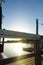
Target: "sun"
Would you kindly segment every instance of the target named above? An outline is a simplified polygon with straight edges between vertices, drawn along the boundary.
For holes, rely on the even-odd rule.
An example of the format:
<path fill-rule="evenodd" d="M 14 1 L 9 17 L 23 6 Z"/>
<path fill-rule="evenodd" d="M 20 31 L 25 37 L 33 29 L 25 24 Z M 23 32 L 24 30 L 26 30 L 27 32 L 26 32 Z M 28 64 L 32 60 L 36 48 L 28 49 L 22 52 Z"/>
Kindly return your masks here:
<path fill-rule="evenodd" d="M 19 57 L 21 55 L 23 50 L 22 45 L 21 43 L 15 43 L 15 48 L 14 46 L 15 51 Z"/>

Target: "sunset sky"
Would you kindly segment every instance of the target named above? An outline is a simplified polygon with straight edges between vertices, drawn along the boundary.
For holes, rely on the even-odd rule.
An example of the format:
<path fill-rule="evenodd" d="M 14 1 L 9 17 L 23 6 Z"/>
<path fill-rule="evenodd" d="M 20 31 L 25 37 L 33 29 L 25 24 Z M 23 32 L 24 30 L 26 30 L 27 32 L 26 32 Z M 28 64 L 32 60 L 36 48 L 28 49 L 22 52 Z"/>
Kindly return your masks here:
<path fill-rule="evenodd" d="M 23 32 L 32 33 L 36 33 L 36 18 L 40 19 L 39 20 L 39 34 L 42 34 L 43 36 L 43 25 L 40 24 L 43 23 L 43 0 L 5 0 L 5 3 L 2 3 L 3 17 L 4 15 L 4 17 L 2 21 L 2 28 L 4 28 L 8 30 L 20 31 Z"/>

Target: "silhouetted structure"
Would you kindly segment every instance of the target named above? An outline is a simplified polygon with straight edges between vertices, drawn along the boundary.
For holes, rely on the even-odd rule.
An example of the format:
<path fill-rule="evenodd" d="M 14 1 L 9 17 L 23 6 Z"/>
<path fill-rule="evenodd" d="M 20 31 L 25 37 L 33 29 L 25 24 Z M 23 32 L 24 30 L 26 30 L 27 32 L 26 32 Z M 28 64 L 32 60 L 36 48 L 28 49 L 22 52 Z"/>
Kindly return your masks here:
<path fill-rule="evenodd" d="M 2 29 L 2 6 L 0 6 L 0 29 Z"/>
<path fill-rule="evenodd" d="M 36 19 L 36 33 L 38 36 L 38 19 Z"/>
<path fill-rule="evenodd" d="M 0 29 L 2 29 L 2 6 L 0 4 Z M 3 52 L 3 41 L 1 45 L 0 43 L 0 53 Z M 1 37 L 0 40 L 1 42 Z"/>

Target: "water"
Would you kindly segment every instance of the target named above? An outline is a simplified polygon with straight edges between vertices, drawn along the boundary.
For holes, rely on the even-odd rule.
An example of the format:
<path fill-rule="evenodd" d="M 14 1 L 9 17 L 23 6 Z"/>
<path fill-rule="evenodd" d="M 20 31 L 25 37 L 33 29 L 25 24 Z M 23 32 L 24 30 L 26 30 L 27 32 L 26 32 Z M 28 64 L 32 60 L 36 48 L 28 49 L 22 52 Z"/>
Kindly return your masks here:
<path fill-rule="evenodd" d="M 22 48 L 27 48 L 31 47 L 31 44 L 20 43 L 6 43 L 4 45 L 4 53 L 7 57 L 11 57 L 18 56 L 18 53 L 16 53 L 17 49 L 15 52 L 15 44 L 18 44 L 19 45 L 20 44 L 22 45 Z M 22 51 L 21 55 L 28 54 L 30 54 L 30 52 L 27 52 L 22 50 Z M 17 45 L 16 45 L 16 46 L 17 46 Z"/>

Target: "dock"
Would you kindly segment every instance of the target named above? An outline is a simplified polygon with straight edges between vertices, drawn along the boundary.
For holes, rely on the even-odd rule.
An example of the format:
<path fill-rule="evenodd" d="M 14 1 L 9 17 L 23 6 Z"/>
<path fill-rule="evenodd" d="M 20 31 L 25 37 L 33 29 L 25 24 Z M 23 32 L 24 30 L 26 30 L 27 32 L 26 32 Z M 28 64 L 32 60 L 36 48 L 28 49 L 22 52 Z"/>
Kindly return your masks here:
<path fill-rule="evenodd" d="M 30 57 L 25 59 L 25 58 L 21 60 L 19 60 L 14 62 L 14 59 L 13 62 L 6 64 L 5 65 L 35 65 L 35 57 Z M 1 57 L 0 59 L 5 59 L 4 56 L 0 55 Z M 41 63 L 43 65 L 43 60 L 41 60 Z M 4 65 L 4 64 L 3 65 Z"/>
<path fill-rule="evenodd" d="M 2 29 L 2 2 L 5 0 L 0 0 L 0 43 L 1 41 L 1 37 L 3 39 L 2 42 L 2 44 L 0 44 L 0 65 L 43 65 L 43 52 L 41 48 L 40 49 L 40 44 L 43 43 L 43 35 L 41 36 L 42 35 L 38 35 L 38 19 L 36 19 L 36 34 L 34 34 L 22 32 L 15 31 Z M 30 48 L 31 49 L 24 49 L 25 51 L 29 51 L 30 52 L 34 51 L 34 53 L 25 55 L 18 56 L 9 58 L 7 58 L 4 54 L 4 57 L 2 53 L 4 52 L 3 48 L 4 50 L 4 39 L 7 38 L 18 38 L 25 39 L 27 43 L 27 39 L 28 41 L 28 45 L 30 40 L 31 41 L 30 45 L 33 41 L 34 47 L 34 49 Z M 43 25 L 43 24 L 42 23 L 42 25 Z M 42 56 L 41 57 L 41 55 L 42 55 Z"/>
<path fill-rule="evenodd" d="M 6 65 L 35 65 L 35 59 L 36 58 L 32 57 L 30 58 L 29 58 L 22 60 L 16 62 L 12 62 L 12 63 Z M 43 61 L 42 59 L 41 64 L 43 65 Z"/>
<path fill-rule="evenodd" d="M 4 40 L 5 38 L 21 38 L 21 39 L 27 39 L 30 40 L 30 41 L 33 40 L 34 48 L 33 50 L 34 50 L 34 53 L 33 54 L 27 54 L 28 55 L 16 56 L 16 57 L 11 57 L 11 58 L 2 58 L 2 56 L 0 56 L 1 57 L 1 59 L 0 59 L 0 65 L 3 65 L 4 64 L 4 65 L 7 65 L 10 64 L 10 65 L 14 65 L 15 62 L 15 65 L 17 65 L 17 63 L 20 63 L 20 64 L 18 64 L 18 65 L 23 64 L 23 65 L 27 63 L 27 65 L 28 65 L 28 63 L 32 63 L 34 65 L 35 64 L 35 65 L 41 65 L 41 60 L 43 64 L 43 62 L 41 58 L 41 54 L 43 54 L 43 51 L 42 52 L 40 52 L 42 50 L 40 49 L 40 42 L 42 42 L 43 43 L 43 36 L 40 35 L 36 35 L 36 34 L 30 34 L 31 33 L 17 32 L 17 31 L 11 31 L 11 30 L 2 30 L 0 29 L 0 38 L 3 38 L 3 41 L 2 41 L 2 47 L 0 47 L 3 53 L 3 49 L 4 49 Z M 32 49 L 29 49 L 28 51 L 30 50 L 30 51 L 32 51 Z M 36 58 L 34 59 L 34 58 Z M 32 61 L 32 60 L 34 60 Z M 36 61 L 34 62 L 34 61 Z M 25 62 L 23 63 L 23 62 Z M 29 43 L 28 43 L 29 44 Z M 31 44 L 31 43 L 30 43 Z M 26 50 L 27 50 L 27 49 Z M 27 61 L 28 60 L 28 61 Z M 25 63 L 26 62 L 26 63 Z M 31 64 L 30 65 L 31 65 Z"/>
<path fill-rule="evenodd" d="M 22 60 L 15 62 L 8 64 L 6 65 L 35 65 L 34 57 L 30 57 L 32 58 L 29 58 Z"/>

